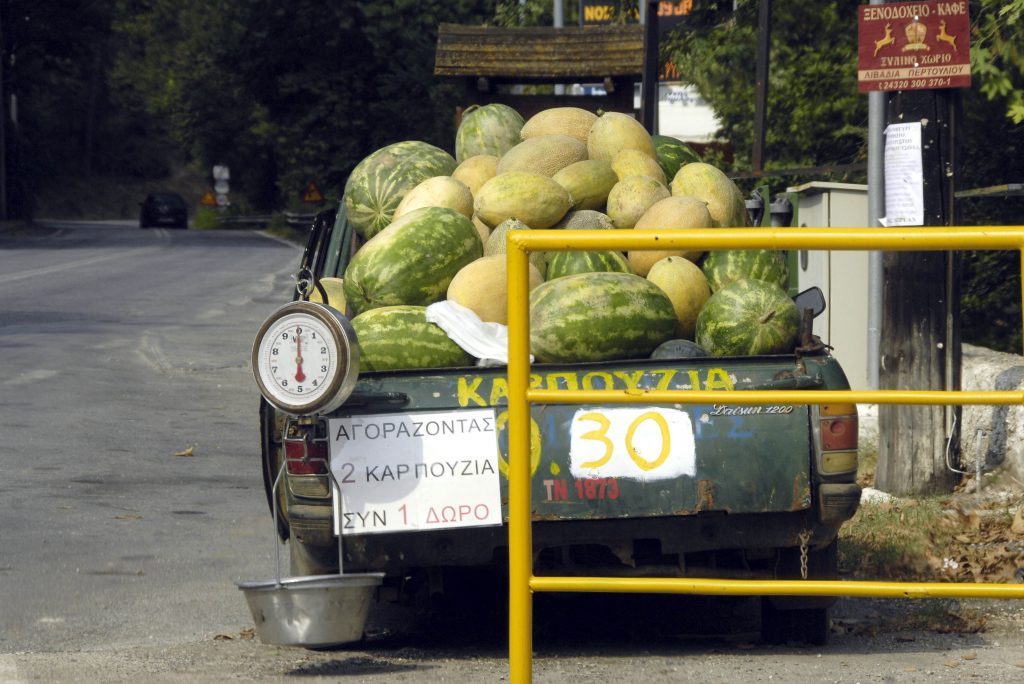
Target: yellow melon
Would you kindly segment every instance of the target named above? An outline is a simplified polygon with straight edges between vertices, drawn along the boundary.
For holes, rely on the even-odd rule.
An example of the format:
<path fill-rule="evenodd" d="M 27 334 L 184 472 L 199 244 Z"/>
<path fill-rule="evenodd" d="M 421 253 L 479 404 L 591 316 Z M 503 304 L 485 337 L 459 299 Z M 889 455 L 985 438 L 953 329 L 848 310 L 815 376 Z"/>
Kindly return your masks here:
<path fill-rule="evenodd" d="M 320 293 L 320 288 L 314 287 L 309 296 L 309 301 L 317 303 L 324 303 L 343 313 L 346 311 L 346 301 L 343 292 L 343 279 L 335 277 L 325 277 L 317 281 L 326 294 L 326 298 Z"/>
<path fill-rule="evenodd" d="M 474 202 L 475 212 L 484 223 L 492 227 L 510 218 L 518 219 L 535 229 L 546 229 L 558 222 L 572 207 L 572 199 L 568 192 L 560 185 L 549 177 L 530 172 L 513 171 L 499 174 L 486 182 L 479 190 Z"/>
<path fill-rule="evenodd" d="M 565 188 L 573 199 L 573 210 L 596 210 L 602 208 L 606 203 L 609 192 L 618 179 L 610 163 L 604 160 L 583 160 L 574 163 L 560 170 L 551 177 Z"/>
<path fill-rule="evenodd" d="M 692 162 L 681 167 L 671 182 L 671 190 L 673 195 L 694 197 L 706 203 L 715 227 L 741 227 L 749 225 L 749 217 L 747 213 L 743 196 L 737 185 L 720 170 L 709 164 L 701 162 Z"/>
<path fill-rule="evenodd" d="M 636 222 L 635 229 L 653 229 L 666 232 L 676 230 L 712 227 L 712 220 L 705 203 L 692 197 L 680 196 L 671 196 L 653 204 Z M 629 262 L 638 275 L 646 276 L 655 262 L 669 256 L 680 256 L 695 262 L 703 255 L 703 250 L 637 250 L 628 252 Z"/>
<path fill-rule="evenodd" d="M 556 107 L 539 112 L 526 121 L 520 133 L 523 140 L 534 137 L 556 134 L 567 135 L 586 143 L 589 131 L 594 122 L 598 118 L 596 114 L 577 107 Z"/>
<path fill-rule="evenodd" d="M 571 211 L 560 221 L 553 227 L 560 229 L 614 229 L 615 226 L 611 219 L 604 213 L 594 210 L 579 210 L 575 211 Z"/>
<path fill-rule="evenodd" d="M 525 171 L 550 177 L 560 170 L 571 164 L 587 158 L 587 146 L 577 139 L 566 135 L 545 135 L 527 139 L 507 151 L 500 159 L 497 166 L 497 174 L 513 171 Z"/>
<path fill-rule="evenodd" d="M 623 229 L 633 228 L 636 222 L 651 205 L 670 196 L 669 190 L 656 179 L 646 176 L 631 176 L 615 184 L 609 192 L 605 213 L 611 218 L 616 228 Z"/>
<path fill-rule="evenodd" d="M 471 219 L 475 228 L 476 228 L 481 240 L 481 244 L 486 244 L 489 238 L 492 229 L 489 227 L 474 213 Z"/>
<path fill-rule="evenodd" d="M 507 231 L 512 230 L 530 230 L 530 226 L 516 219 L 508 219 L 494 228 L 484 246 L 483 256 L 500 255 L 504 256 L 507 251 Z M 546 261 L 544 252 L 531 252 L 529 260 L 538 269 L 542 276 L 546 273 Z"/>
<path fill-rule="evenodd" d="M 474 155 L 461 162 L 452 173 L 452 177 L 466 185 L 474 197 L 480 186 L 489 179 L 496 175 L 499 158 L 493 155 Z"/>
<path fill-rule="evenodd" d="M 403 198 L 394 212 L 392 222 L 403 215 L 420 208 L 427 207 L 443 207 L 452 209 L 469 218 L 473 215 L 473 196 L 468 187 L 459 181 L 450 176 L 439 176 L 426 179 L 411 189 Z"/>
<path fill-rule="evenodd" d="M 588 133 L 587 146 L 590 159 L 612 160 L 621 149 L 636 149 L 654 158 L 658 157 L 651 137 L 642 124 L 630 115 L 616 112 L 606 112 L 596 120 Z"/>
<path fill-rule="evenodd" d="M 508 285 L 506 256 L 501 253 L 489 256 L 483 256 L 460 269 L 453 278 L 447 290 L 447 299 L 469 308 L 483 321 L 507 324 L 507 311 Z M 531 291 L 543 282 L 543 277 L 534 264 L 529 264 L 529 287 Z"/>
<path fill-rule="evenodd" d="M 656 158 L 652 157 L 637 149 L 624 149 L 617 152 L 611 161 L 611 166 L 618 179 L 622 180 L 631 176 L 640 175 L 654 178 L 663 184 L 667 185 L 667 180 L 664 172 Z"/>
<path fill-rule="evenodd" d="M 693 340 L 697 316 L 711 294 L 710 288 L 701 268 L 688 259 L 678 256 L 668 256 L 654 263 L 647 275 L 648 280 L 655 284 L 667 294 L 673 305 L 677 319 L 676 334 L 678 338 Z"/>

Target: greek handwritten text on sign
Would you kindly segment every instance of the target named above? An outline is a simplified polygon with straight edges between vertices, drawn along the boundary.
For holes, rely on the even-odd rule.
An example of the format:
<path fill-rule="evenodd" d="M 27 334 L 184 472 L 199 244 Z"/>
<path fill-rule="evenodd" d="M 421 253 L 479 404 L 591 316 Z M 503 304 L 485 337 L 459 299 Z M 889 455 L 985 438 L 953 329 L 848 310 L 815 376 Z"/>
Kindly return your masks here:
<path fill-rule="evenodd" d="M 335 493 L 335 531 L 344 534 L 366 534 L 428 529 L 498 525 L 502 522 L 495 415 L 492 409 L 364 415 L 328 420 L 331 439 L 331 468 L 341 491 Z"/>

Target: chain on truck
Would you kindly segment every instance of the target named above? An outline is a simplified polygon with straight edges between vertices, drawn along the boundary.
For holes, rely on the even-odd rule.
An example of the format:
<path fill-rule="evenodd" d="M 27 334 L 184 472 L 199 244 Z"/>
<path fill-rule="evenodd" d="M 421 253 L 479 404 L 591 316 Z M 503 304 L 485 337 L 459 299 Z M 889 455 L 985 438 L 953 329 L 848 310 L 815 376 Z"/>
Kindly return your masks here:
<path fill-rule="evenodd" d="M 342 207 L 316 216 L 301 261 L 294 301 L 270 317 L 257 335 L 252 362 L 263 397 L 260 409 L 263 475 L 281 541 L 287 540 L 293 576 L 337 574 L 340 560 L 345 572 L 385 574 L 378 601 L 420 601 L 436 593 L 459 591 L 460 583 L 445 581 L 469 570 L 493 571 L 496 592 L 507 588 L 507 383 L 502 365 L 360 373 L 353 332 L 343 313 L 306 299 L 326 300 L 321 279 L 343 275 L 355 239 Z M 796 579 L 835 579 L 838 528 L 855 513 L 861 491 L 856 483 L 858 422 L 855 404 L 733 406 L 724 401 L 705 405 L 627 406 L 533 406 L 530 457 L 535 574 Z M 850 389 L 842 369 L 827 347 L 811 333 L 812 318 L 825 307 L 819 291 L 796 296 L 803 315 L 800 344 L 791 354 L 745 357 L 692 357 L 688 345 L 655 358 L 596 363 L 532 365 L 531 387 L 569 389 Z M 766 641 L 802 640 L 822 644 L 828 639 L 830 597 L 763 597 L 762 630 Z M 276 354 L 299 355 L 299 366 L 288 365 L 288 377 L 274 378 Z M 295 393 L 295 381 L 306 381 L 306 392 Z"/>

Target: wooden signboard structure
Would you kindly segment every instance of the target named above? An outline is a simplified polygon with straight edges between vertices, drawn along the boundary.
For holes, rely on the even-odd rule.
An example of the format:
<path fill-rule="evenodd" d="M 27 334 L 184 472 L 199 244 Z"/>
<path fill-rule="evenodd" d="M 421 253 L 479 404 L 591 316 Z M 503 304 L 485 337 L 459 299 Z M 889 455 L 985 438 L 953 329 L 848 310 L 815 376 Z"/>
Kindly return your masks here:
<path fill-rule="evenodd" d="M 435 59 L 434 76 L 463 82 L 463 106 L 501 103 L 513 107 L 526 119 L 539 111 L 558 106 L 576 106 L 593 111 L 598 109 L 635 114 L 634 87 L 642 78 L 644 63 L 644 31 L 641 25 L 570 27 L 536 27 L 514 28 L 470 26 L 442 23 L 439 28 Z M 579 94 L 532 93 L 529 86 L 542 84 L 588 84 L 596 87 Z"/>

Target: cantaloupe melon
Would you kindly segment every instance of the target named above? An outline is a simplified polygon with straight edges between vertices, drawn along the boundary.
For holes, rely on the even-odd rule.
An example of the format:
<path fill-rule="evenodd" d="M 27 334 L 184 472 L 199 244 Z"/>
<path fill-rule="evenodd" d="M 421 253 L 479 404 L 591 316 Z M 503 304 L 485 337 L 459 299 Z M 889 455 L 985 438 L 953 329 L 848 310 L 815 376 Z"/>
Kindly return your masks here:
<path fill-rule="evenodd" d="M 688 259 L 678 256 L 668 256 L 651 265 L 647 278 L 663 290 L 672 302 L 678 320 L 676 334 L 678 338 L 693 340 L 697 316 L 704 304 L 711 295 L 710 287 L 700 267 Z"/>
<path fill-rule="evenodd" d="M 324 303 L 345 314 L 346 308 L 346 303 L 343 291 L 343 279 L 335 277 L 325 277 L 318 280 L 319 288 L 315 287 L 309 295 L 309 301 L 317 303 Z M 320 290 L 322 288 L 326 296 L 322 295 Z"/>
<path fill-rule="evenodd" d="M 595 210 L 605 207 L 610 189 L 619 181 L 609 162 L 604 160 L 582 160 L 569 165 L 555 173 L 552 178 L 566 189 L 573 198 L 573 210 Z"/>
<path fill-rule="evenodd" d="M 474 212 L 489 226 L 493 227 L 510 218 L 518 219 L 535 229 L 546 229 L 558 222 L 572 207 L 572 199 L 568 192 L 560 185 L 549 177 L 534 173 L 518 171 L 503 172 L 484 183 L 474 200 Z"/>
<path fill-rule="evenodd" d="M 593 124 L 588 134 L 587 143 L 589 158 L 611 160 L 621 149 L 636 149 L 656 159 L 657 154 L 651 137 L 642 124 L 630 115 L 617 112 L 607 112 L 600 116 Z"/>
<path fill-rule="evenodd" d="M 619 180 L 638 175 L 652 177 L 667 186 L 667 179 L 658 160 L 637 149 L 622 149 L 611 159 L 611 167 Z"/>
<path fill-rule="evenodd" d="M 450 176 L 436 176 L 423 181 L 409 191 L 401 201 L 395 211 L 393 221 L 414 210 L 424 207 L 446 207 L 457 211 L 469 219 L 473 213 L 473 195 L 467 186 Z"/>
<path fill-rule="evenodd" d="M 654 229 L 665 232 L 677 230 L 712 227 L 712 220 L 704 202 L 688 196 L 671 196 L 653 204 L 636 222 L 635 229 Z M 637 274 L 646 276 L 653 264 L 668 256 L 680 256 L 696 262 L 703 254 L 704 250 L 635 250 L 628 253 L 629 262 Z"/>
<path fill-rule="evenodd" d="M 599 211 L 593 210 L 578 210 L 571 211 L 557 224 L 552 228 L 565 229 L 614 229 L 615 225 L 607 215 Z"/>
<path fill-rule="evenodd" d="M 475 196 L 479 188 L 488 180 L 496 175 L 499 157 L 492 155 L 476 155 L 461 162 L 452 173 L 452 177 L 461 182 L 469 188 L 471 193 Z"/>
<path fill-rule="evenodd" d="M 596 114 L 578 107 L 556 107 L 539 112 L 526 121 L 520 133 L 523 140 L 538 136 L 556 134 L 566 135 L 576 138 L 585 144 L 591 127 L 598 118 Z"/>
<path fill-rule="evenodd" d="M 612 220 L 616 228 L 623 229 L 633 228 L 636 222 L 651 205 L 660 200 L 670 197 L 670 191 L 656 179 L 646 176 L 632 176 L 616 183 L 609 192 L 606 208 L 606 213 Z"/>
<path fill-rule="evenodd" d="M 482 244 L 486 245 L 487 242 L 491 233 L 491 228 L 485 223 L 474 213 L 471 219 L 475 228 L 477 229 Z"/>
<path fill-rule="evenodd" d="M 507 151 L 500 159 L 497 166 L 497 175 L 513 171 L 525 171 L 550 177 L 560 170 L 576 162 L 587 159 L 587 146 L 577 139 L 566 135 L 545 135 L 527 139 Z"/>
<path fill-rule="evenodd" d="M 447 299 L 469 308 L 483 321 L 507 324 L 507 291 L 508 285 L 506 257 L 502 254 L 481 257 L 465 266 L 454 276 L 447 290 Z M 529 267 L 529 290 L 531 291 L 544 281 L 540 271 L 531 263 Z"/>
<path fill-rule="evenodd" d="M 526 171 L 544 176 L 552 176 L 569 165 L 587 159 L 587 145 L 576 138 L 566 135 L 540 135 L 536 137 L 527 138 L 513 147 L 498 160 L 498 173 L 506 173 L 510 171 Z"/>
<path fill-rule="evenodd" d="M 715 166 L 701 162 L 693 162 L 682 166 L 671 181 L 671 190 L 673 195 L 694 197 L 706 203 L 715 227 L 741 227 L 750 225 L 742 193 L 733 181 Z"/>
<path fill-rule="evenodd" d="M 483 256 L 500 255 L 504 256 L 507 251 L 507 234 L 509 230 L 530 230 L 530 226 L 516 219 L 508 219 L 497 226 L 492 230 L 488 239 L 484 245 Z M 539 271 L 543 278 L 546 271 L 546 264 L 545 253 L 537 251 L 530 254 L 529 260 Z"/>

